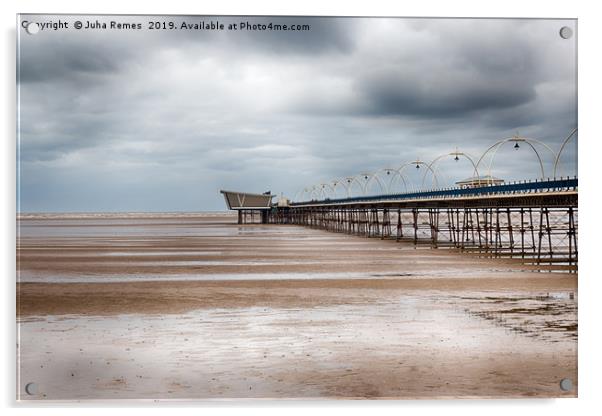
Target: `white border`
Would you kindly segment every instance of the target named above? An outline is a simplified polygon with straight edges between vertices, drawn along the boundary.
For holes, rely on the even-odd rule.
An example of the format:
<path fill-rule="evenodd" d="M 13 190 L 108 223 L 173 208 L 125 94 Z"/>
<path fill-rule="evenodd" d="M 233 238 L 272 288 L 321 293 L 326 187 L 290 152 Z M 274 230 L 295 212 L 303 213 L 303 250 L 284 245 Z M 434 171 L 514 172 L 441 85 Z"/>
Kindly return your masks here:
<path fill-rule="evenodd" d="M 580 211 L 579 354 L 579 399 L 538 400 L 534 399 L 500 401 L 480 400 L 388 402 L 384 401 L 328 402 L 220 402 L 198 403 L 165 402 L 157 404 L 146 402 L 124 404 L 120 402 L 96 403 L 85 411 L 95 415 L 108 413 L 142 415 L 163 413 L 167 411 L 188 414 L 234 412 L 248 414 L 285 414 L 329 413 L 342 409 L 347 415 L 363 414 L 370 411 L 394 414 L 419 412 L 428 414 L 463 415 L 500 415 L 529 413 L 550 415 L 591 414 L 602 409 L 599 376 L 601 350 L 598 319 L 601 315 L 599 300 L 602 276 L 597 272 L 595 235 L 601 236 L 596 201 L 599 190 L 595 167 L 599 163 L 600 145 L 600 79 L 602 72 L 599 49 L 602 23 L 600 14 L 596 13 L 595 2 L 556 1 L 530 2 L 523 0 L 503 0 L 492 2 L 466 0 L 405 2 L 390 2 L 375 0 L 353 3 L 341 1 L 306 0 L 293 3 L 273 1 L 193 1 L 169 0 L 137 2 L 121 0 L 88 1 L 64 0 L 25 0 L 10 2 L 2 1 L 2 78 L 4 89 L 1 114 L 4 133 L 2 155 L 2 248 L 3 282 L 2 356 L 1 400 L 3 407 L 11 407 L 6 414 L 22 414 L 40 411 L 51 415 L 80 414 L 83 409 L 70 405 L 47 405 L 43 408 L 31 409 L 15 402 L 15 248 L 15 16 L 17 12 L 42 13 L 238 14 L 341 15 L 491 17 L 530 17 L 579 18 L 579 127 L 581 142 L 579 148 L 579 166 L 581 186 Z"/>

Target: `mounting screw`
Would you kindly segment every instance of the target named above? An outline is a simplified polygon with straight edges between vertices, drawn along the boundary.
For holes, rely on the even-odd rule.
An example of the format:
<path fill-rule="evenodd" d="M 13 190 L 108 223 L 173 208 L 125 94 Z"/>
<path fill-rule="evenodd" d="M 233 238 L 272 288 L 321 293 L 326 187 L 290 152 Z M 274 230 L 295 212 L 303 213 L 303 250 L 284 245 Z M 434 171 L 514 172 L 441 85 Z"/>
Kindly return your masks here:
<path fill-rule="evenodd" d="M 562 39 L 567 39 L 571 38 L 573 34 L 573 30 L 569 27 L 567 26 L 565 26 L 560 29 L 559 33 Z"/>
<path fill-rule="evenodd" d="M 560 381 L 560 386 L 561 390 L 566 391 L 570 391 L 573 389 L 573 385 L 572 380 L 568 378 L 565 378 Z"/>
<path fill-rule="evenodd" d="M 38 387 L 36 383 L 30 382 L 25 386 L 25 390 L 28 395 L 36 395 L 38 392 Z"/>
<path fill-rule="evenodd" d="M 31 35 L 34 35 L 38 33 L 40 29 L 39 24 L 35 22 L 31 22 L 26 25 L 26 32 Z"/>

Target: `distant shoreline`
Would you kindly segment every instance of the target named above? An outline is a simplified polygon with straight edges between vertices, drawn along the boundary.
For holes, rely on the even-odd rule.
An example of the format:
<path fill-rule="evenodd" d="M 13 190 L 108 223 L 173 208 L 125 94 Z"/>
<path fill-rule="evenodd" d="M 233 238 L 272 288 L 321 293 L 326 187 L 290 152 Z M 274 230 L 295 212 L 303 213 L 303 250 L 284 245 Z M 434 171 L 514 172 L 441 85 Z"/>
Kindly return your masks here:
<path fill-rule="evenodd" d="M 82 219 L 105 218 L 178 218 L 211 217 L 216 217 L 223 216 L 232 217 L 236 216 L 236 212 L 226 211 L 199 211 L 197 212 L 49 212 L 45 213 L 41 212 L 33 213 L 19 213 L 15 216 L 17 220 L 40 219 Z"/>

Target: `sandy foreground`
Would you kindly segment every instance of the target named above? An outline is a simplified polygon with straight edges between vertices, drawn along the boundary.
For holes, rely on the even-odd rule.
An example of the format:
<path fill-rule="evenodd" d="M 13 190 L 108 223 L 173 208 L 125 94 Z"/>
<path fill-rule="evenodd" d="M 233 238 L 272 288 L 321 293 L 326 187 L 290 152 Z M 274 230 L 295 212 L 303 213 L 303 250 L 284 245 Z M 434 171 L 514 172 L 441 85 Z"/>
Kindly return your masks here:
<path fill-rule="evenodd" d="M 24 218 L 19 219 L 17 310 L 19 333 L 18 391 L 20 400 L 266 398 L 438 398 L 461 397 L 576 397 L 577 391 L 577 274 L 543 271 L 519 261 L 483 258 L 447 249 L 434 250 L 409 243 L 357 237 L 292 226 L 233 224 L 234 216 L 207 214 L 203 215 L 149 215 Z M 564 393 L 558 385 L 563 377 L 573 380 L 573 390 Z M 24 391 L 27 383 L 36 383 L 37 392 L 31 396 Z"/>

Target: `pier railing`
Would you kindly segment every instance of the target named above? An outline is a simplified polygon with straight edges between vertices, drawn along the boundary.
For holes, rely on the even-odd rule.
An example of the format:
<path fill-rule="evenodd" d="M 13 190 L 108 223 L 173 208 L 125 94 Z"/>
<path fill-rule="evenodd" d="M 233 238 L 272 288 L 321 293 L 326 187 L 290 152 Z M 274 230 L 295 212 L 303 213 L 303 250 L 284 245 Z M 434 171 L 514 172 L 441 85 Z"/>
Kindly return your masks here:
<path fill-rule="evenodd" d="M 292 202 L 290 206 L 296 206 L 311 205 L 319 203 L 326 204 L 343 204 L 368 202 L 366 203 L 388 200 L 436 199 L 451 198 L 480 197 L 500 195 L 519 195 L 547 192 L 562 192 L 577 191 L 578 187 L 578 178 L 553 178 L 555 179 L 512 182 L 499 185 L 488 185 L 470 188 L 464 188 L 458 187 L 412 192 L 376 195 L 334 199 L 327 198 L 322 200 L 314 200 L 298 202 Z"/>

